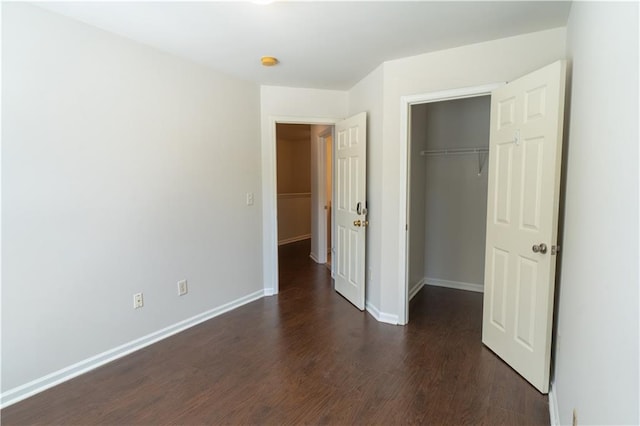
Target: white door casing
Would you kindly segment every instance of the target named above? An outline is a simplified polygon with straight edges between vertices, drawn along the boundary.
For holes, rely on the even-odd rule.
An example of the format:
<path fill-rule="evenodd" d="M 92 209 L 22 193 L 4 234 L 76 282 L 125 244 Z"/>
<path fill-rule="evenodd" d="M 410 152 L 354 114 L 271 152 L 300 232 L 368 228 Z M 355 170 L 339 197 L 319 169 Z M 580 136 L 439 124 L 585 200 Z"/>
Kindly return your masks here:
<path fill-rule="evenodd" d="M 333 203 L 335 218 L 335 238 L 333 243 L 335 248 L 334 270 L 335 278 L 335 289 L 360 310 L 364 310 L 365 304 L 365 252 L 367 219 L 366 214 L 366 113 L 364 112 L 335 124 L 334 153 L 334 179 L 335 197 Z"/>
<path fill-rule="evenodd" d="M 406 220 L 400 222 L 401 227 L 398 231 L 400 236 L 399 253 L 398 257 L 400 274 L 398 278 L 399 287 L 398 324 L 403 325 L 409 323 L 409 241 L 408 234 L 410 219 L 409 215 L 410 209 L 410 200 L 408 196 L 410 192 L 410 157 L 411 153 L 410 146 L 410 111 L 412 106 L 425 103 L 446 101 L 471 97 L 492 95 L 493 90 L 507 83 L 499 82 L 477 86 L 472 86 L 414 95 L 401 96 L 401 129 L 400 140 L 401 152 L 406 153 L 400 157 L 400 201 L 398 205 L 400 216 Z"/>
<path fill-rule="evenodd" d="M 278 270 L 278 244 L 277 237 L 278 233 L 277 220 L 277 173 L 276 150 L 276 127 L 278 123 L 287 124 L 307 124 L 332 126 L 339 120 L 322 117 L 278 116 L 271 116 L 263 123 L 262 168 L 262 199 L 263 208 L 262 212 L 263 228 L 263 286 L 265 295 L 270 296 L 279 293 Z"/>
<path fill-rule="evenodd" d="M 555 279 L 555 275 L 565 82 L 565 61 L 558 61 L 493 91 L 491 105 L 490 150 L 488 184 L 488 194 L 482 341 L 486 345 L 540 391 L 548 393 Z M 546 254 L 542 249 L 541 244 L 546 245 Z"/>

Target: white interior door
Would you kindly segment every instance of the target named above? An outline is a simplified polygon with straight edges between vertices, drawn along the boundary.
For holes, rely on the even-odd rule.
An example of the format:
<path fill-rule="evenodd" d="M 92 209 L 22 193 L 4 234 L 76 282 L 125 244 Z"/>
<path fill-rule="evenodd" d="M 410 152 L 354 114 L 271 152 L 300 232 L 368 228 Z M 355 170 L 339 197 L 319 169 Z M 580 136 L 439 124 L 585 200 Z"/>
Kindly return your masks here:
<path fill-rule="evenodd" d="M 555 278 L 557 235 L 565 80 L 565 62 L 558 61 L 493 91 L 491 105 L 490 156 L 485 268 L 485 286 L 483 312 L 483 342 L 541 392 L 548 393 Z"/>
<path fill-rule="evenodd" d="M 335 251 L 334 267 L 335 289 L 360 310 L 364 310 L 365 300 L 365 251 L 367 218 L 366 213 L 366 113 L 363 112 L 336 124 L 335 129 L 334 157 L 335 195 L 333 206 L 335 213 L 335 239 L 334 243 Z"/>

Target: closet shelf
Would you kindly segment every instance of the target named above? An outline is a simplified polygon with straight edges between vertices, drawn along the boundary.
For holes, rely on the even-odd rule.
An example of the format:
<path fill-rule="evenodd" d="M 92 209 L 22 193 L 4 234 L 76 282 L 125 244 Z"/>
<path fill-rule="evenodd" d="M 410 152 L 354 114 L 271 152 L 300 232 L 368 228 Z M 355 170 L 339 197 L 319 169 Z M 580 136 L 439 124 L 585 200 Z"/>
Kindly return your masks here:
<path fill-rule="evenodd" d="M 421 151 L 420 154 L 422 156 L 429 156 L 452 155 L 479 154 L 490 152 L 488 147 L 476 147 L 474 148 L 454 148 L 450 149 L 430 150 Z"/>

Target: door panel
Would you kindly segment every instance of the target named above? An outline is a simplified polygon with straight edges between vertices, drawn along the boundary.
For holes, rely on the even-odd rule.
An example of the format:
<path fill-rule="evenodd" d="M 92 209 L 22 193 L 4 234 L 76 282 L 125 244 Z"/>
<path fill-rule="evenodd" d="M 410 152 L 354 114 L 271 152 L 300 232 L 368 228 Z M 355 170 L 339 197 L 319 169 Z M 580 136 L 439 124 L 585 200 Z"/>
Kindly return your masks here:
<path fill-rule="evenodd" d="M 365 300 L 365 278 L 366 208 L 366 113 L 362 113 L 336 124 L 336 141 L 335 148 L 336 170 L 336 191 L 335 218 L 337 231 L 335 277 L 335 289 L 360 310 L 364 310 Z"/>
<path fill-rule="evenodd" d="M 528 349 L 532 351 L 534 346 L 534 322 L 536 307 L 536 290 L 538 262 L 524 257 L 520 257 L 518 266 L 516 290 L 515 333 L 515 339 Z"/>
<path fill-rule="evenodd" d="M 509 253 L 503 250 L 493 248 L 492 253 L 492 271 L 491 282 L 484 294 L 490 294 L 490 320 L 493 326 L 494 326 L 504 333 L 506 321 L 506 292 L 508 273 L 508 257 Z"/>
<path fill-rule="evenodd" d="M 538 232 L 540 228 L 541 190 L 543 170 L 544 138 L 541 137 L 523 141 L 522 179 L 521 177 L 522 186 L 520 190 L 521 198 L 521 205 L 520 228 Z"/>
<path fill-rule="evenodd" d="M 551 246 L 557 245 L 557 233 L 564 96 L 565 64 L 559 61 L 498 88 L 492 93 L 485 275 L 485 286 L 483 314 L 483 342 L 539 390 L 544 393 L 548 392 L 556 256 Z M 540 244 L 546 245 L 546 252 L 540 249 Z"/>
<path fill-rule="evenodd" d="M 512 175 L 512 150 L 513 146 L 509 143 L 505 144 L 497 144 L 496 151 L 496 172 L 497 176 L 494 190 L 495 210 L 495 224 L 500 224 L 509 225 L 511 221 L 511 199 L 512 193 L 511 188 L 511 184 L 513 180 Z"/>

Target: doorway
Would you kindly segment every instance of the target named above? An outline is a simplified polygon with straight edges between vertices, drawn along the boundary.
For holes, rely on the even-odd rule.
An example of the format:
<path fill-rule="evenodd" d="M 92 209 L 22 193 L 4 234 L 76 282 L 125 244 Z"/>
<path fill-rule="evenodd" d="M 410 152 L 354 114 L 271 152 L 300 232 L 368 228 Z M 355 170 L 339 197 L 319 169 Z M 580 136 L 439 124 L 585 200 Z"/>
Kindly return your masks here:
<path fill-rule="evenodd" d="M 410 106 L 410 148 L 408 253 L 409 301 L 426 285 L 478 292 L 483 292 L 486 215 L 487 209 L 487 162 L 489 142 L 491 96 L 483 95 L 415 104 Z"/>
<path fill-rule="evenodd" d="M 280 246 L 311 239 L 312 222 L 311 211 L 311 126 L 307 124 L 276 124 L 277 198 L 278 247 Z"/>
<path fill-rule="evenodd" d="M 401 97 L 401 149 L 407 154 L 402 157 L 401 167 L 402 185 L 407 190 L 400 193 L 400 213 L 406 220 L 405 232 L 400 233 L 400 264 L 404 266 L 401 270 L 400 285 L 399 324 L 407 324 L 409 320 L 409 301 L 427 282 L 428 276 L 431 271 L 438 272 L 432 269 L 426 272 L 426 250 L 427 224 L 426 219 L 427 185 L 427 158 L 447 157 L 454 158 L 443 153 L 448 146 L 450 151 L 473 149 L 483 146 L 481 141 L 466 140 L 458 142 L 449 140 L 444 132 L 445 127 L 454 128 L 460 124 L 454 115 L 440 123 L 439 130 L 427 129 L 424 121 L 412 115 L 425 115 L 430 107 L 423 105 L 481 97 L 490 98 L 491 92 L 504 83 L 497 83 L 488 85 Z M 474 152 L 455 155 L 463 163 L 475 158 L 475 167 L 469 169 L 457 177 L 464 176 L 468 173 L 486 173 L 487 159 L 486 152 Z M 455 104 L 449 104 L 430 114 L 430 119 L 438 120 L 438 114 L 443 115 L 447 109 L 455 109 Z M 425 147 L 427 134 L 433 132 L 433 147 L 429 149 Z M 454 283 L 441 280 L 431 280 L 432 285 L 445 285 L 452 287 Z M 488 147 L 488 131 L 484 145 Z M 416 185 L 417 180 L 421 180 L 424 184 Z M 429 207 L 437 210 L 438 206 L 431 206 L 432 200 Z M 431 197 L 439 193 L 430 191 Z M 421 142 L 417 140 L 423 131 Z M 475 139 L 466 135 L 463 139 Z M 446 164 L 440 167 L 447 170 Z M 442 212 L 433 211 L 438 214 L 442 216 Z M 461 236 L 453 235 L 457 238 L 465 238 Z"/>
<path fill-rule="evenodd" d="M 322 232 L 316 232 L 321 228 L 326 228 L 325 213 L 325 193 L 322 189 L 324 181 L 324 163 L 319 168 L 319 160 L 325 157 L 318 141 L 324 140 L 319 135 L 328 134 L 327 126 L 332 126 L 331 141 L 338 140 L 332 151 L 333 163 L 340 167 L 332 167 L 332 200 L 339 200 L 338 208 L 331 210 L 331 227 L 336 229 L 331 238 L 333 248 L 332 275 L 335 280 L 335 289 L 360 310 L 364 310 L 365 300 L 366 229 L 368 225 L 366 195 L 366 167 L 367 115 L 365 111 L 343 120 L 310 119 L 312 120 L 269 118 L 264 128 L 269 134 L 263 146 L 263 192 L 264 196 L 263 213 L 263 241 L 264 289 L 265 295 L 277 295 L 279 288 L 278 267 L 277 178 L 276 143 L 276 124 L 322 124 L 324 127 L 311 127 L 311 207 L 312 223 L 310 256 L 320 263 L 326 262 L 326 229 Z"/>
<path fill-rule="evenodd" d="M 486 251 L 484 281 L 486 288 L 483 300 L 482 342 L 541 392 L 548 393 L 549 383 L 553 303 L 557 246 L 557 232 L 561 163 L 566 65 L 564 61 L 560 60 L 522 76 L 493 90 L 463 89 L 455 91 L 456 96 L 446 92 L 428 96 L 423 99 L 403 99 L 404 137 L 410 134 L 412 106 L 421 103 L 450 100 L 490 94 L 490 149 L 485 152 L 489 154 L 486 226 Z M 402 235 L 405 250 L 400 255 L 405 271 L 405 290 L 400 298 L 404 303 L 404 322 L 408 321 L 410 235 Z M 403 201 L 407 212 L 411 213 L 411 199 L 405 193 Z M 481 148 L 474 148 L 478 158 L 478 173 L 482 171 Z M 402 165 L 414 172 L 408 164 L 413 150 L 408 150 Z M 448 153 L 442 150 L 422 151 L 426 154 Z M 406 189 L 410 193 L 411 180 L 407 176 Z M 414 138 L 407 138 L 405 148 L 409 147 Z M 407 214 L 407 225 L 411 217 Z M 454 153 L 462 153 L 456 148 Z"/>
<path fill-rule="evenodd" d="M 309 257 L 318 264 L 327 264 L 331 249 L 332 221 L 331 201 L 333 192 L 332 183 L 332 142 L 334 126 L 329 124 L 275 122 L 276 179 L 277 243 L 280 252 L 289 245 L 306 250 Z"/>

